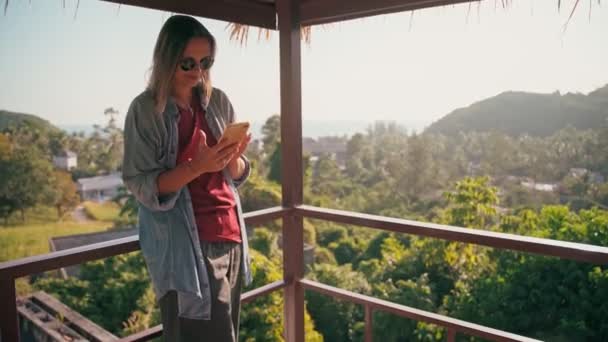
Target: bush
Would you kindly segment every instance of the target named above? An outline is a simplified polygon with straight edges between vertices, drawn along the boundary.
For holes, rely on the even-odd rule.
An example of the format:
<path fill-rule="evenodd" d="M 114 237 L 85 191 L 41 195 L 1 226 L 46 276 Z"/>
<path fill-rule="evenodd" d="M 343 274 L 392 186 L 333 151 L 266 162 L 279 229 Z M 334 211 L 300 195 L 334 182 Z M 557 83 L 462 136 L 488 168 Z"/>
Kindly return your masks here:
<path fill-rule="evenodd" d="M 324 247 L 328 247 L 332 242 L 336 242 L 343 239 L 347 236 L 347 232 L 346 228 L 338 226 L 332 226 L 328 227 L 318 227 L 317 241 L 320 245 Z"/>
<path fill-rule="evenodd" d="M 112 202 L 97 203 L 88 201 L 83 203 L 83 205 L 88 216 L 92 219 L 98 221 L 114 221 L 119 217 L 120 209 L 116 203 Z"/>

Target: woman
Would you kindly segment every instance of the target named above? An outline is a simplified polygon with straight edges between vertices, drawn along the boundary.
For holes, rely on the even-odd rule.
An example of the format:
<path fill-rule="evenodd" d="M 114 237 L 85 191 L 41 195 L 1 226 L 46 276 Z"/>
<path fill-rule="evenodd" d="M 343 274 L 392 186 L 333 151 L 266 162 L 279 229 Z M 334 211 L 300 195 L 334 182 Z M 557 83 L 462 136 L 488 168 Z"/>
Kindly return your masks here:
<path fill-rule="evenodd" d="M 237 341 L 240 309 L 241 279 L 247 284 L 251 281 L 246 231 L 239 199 L 236 189 L 249 175 L 249 163 L 243 154 L 250 140 L 250 135 L 241 142 L 229 145 L 224 141 L 218 141 L 226 125 L 236 120 L 231 102 L 222 91 L 211 86 L 209 74 L 216 54 L 216 41 L 204 26 L 192 17 L 177 15 L 168 19 L 160 31 L 154 51 L 152 71 L 147 89 L 132 101 L 125 122 L 125 149 L 123 165 L 123 180 L 139 203 L 139 224 L 140 244 L 160 306 L 163 326 L 163 336 L 166 341 Z"/>

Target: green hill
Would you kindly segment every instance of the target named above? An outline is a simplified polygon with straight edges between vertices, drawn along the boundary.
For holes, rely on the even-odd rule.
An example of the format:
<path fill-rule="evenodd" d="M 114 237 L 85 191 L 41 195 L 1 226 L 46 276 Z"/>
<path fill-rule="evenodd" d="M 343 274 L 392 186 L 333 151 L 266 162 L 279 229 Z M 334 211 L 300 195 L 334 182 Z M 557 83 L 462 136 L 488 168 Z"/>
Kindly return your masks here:
<path fill-rule="evenodd" d="M 60 130 L 48 121 L 34 115 L 0 110 L 0 132 L 5 131 L 6 129 L 25 126 L 30 128 L 37 129 L 44 132 L 56 131 Z"/>
<path fill-rule="evenodd" d="M 426 131 L 430 133 L 442 133 L 448 135 L 454 135 L 460 132 L 472 132 L 497 131 L 514 136 L 525 134 L 536 136 L 547 136 L 569 125 L 579 129 L 588 129 L 595 128 L 608 124 L 608 84 L 586 95 L 569 93 L 562 95 L 558 92 L 550 94 L 540 94 L 520 92 L 506 92 L 485 100 L 475 103 L 468 107 L 455 110 L 431 125 Z"/>

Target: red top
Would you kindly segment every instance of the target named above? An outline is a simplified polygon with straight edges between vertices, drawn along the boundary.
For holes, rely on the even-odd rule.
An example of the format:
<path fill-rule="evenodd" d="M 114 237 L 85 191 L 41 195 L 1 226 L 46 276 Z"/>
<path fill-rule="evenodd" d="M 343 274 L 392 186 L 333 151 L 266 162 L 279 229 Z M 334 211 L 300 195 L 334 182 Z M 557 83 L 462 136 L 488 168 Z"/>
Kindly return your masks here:
<path fill-rule="evenodd" d="M 236 210 L 236 206 L 233 194 L 221 171 L 209 173 L 204 173 L 190 182 L 188 186 L 190 192 L 200 240 L 215 242 L 226 241 L 241 242 L 240 230 Z M 218 143 L 205 120 L 204 110 L 197 104 L 193 104 L 194 115 L 187 109 L 179 109 L 180 113 L 178 128 L 179 145 L 178 164 L 192 158 L 202 136 L 200 129 L 205 133 L 207 145 L 211 147 Z"/>

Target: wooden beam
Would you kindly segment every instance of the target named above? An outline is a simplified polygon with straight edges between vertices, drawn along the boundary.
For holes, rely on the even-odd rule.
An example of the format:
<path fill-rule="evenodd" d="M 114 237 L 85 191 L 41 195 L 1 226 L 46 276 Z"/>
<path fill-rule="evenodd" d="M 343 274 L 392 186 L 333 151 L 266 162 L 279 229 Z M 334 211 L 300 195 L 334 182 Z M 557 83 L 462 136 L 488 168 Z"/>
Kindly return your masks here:
<path fill-rule="evenodd" d="M 468 243 L 502 249 L 507 249 L 586 262 L 601 265 L 608 265 L 608 247 L 524 236 L 469 228 L 465 228 L 422 222 L 331 209 L 303 205 L 296 207 L 296 214 L 305 217 L 325 220 L 329 221 L 374 228 L 395 232 Z"/>
<path fill-rule="evenodd" d="M 475 0 L 310 0 L 302 4 L 302 26 L 308 26 L 348 20 L 384 14 L 422 9 L 425 8 L 449 5 L 453 4 L 477 1 Z"/>
<path fill-rule="evenodd" d="M 293 208 L 289 209 L 278 206 L 246 213 L 245 212 L 243 216 L 247 226 L 254 226 L 263 224 L 273 220 L 280 219 L 293 212 Z"/>
<path fill-rule="evenodd" d="M 302 279 L 301 282 L 306 289 L 327 295 L 331 297 L 362 305 L 371 309 L 380 310 L 392 313 L 396 315 L 414 320 L 435 324 L 449 329 L 453 334 L 457 331 L 467 334 L 484 338 L 495 341 L 541 342 L 538 340 L 526 337 L 472 323 L 429 312 L 384 300 L 352 292 L 307 279 Z"/>
<path fill-rule="evenodd" d="M 164 11 L 214 19 L 276 30 L 276 10 L 274 4 L 254 1 L 224 0 L 101 0 L 104 1 Z"/>
<path fill-rule="evenodd" d="M 279 280 L 255 289 L 247 292 L 241 295 L 241 303 L 248 303 L 259 297 L 269 294 L 280 289 L 285 288 L 288 284 L 283 280 Z"/>
<path fill-rule="evenodd" d="M 83 263 L 89 261 L 110 257 L 139 250 L 139 235 L 122 238 L 48 253 L 4 262 L 0 263 L 0 276 L 14 279 L 25 276 Z M 244 214 L 245 222 L 249 225 L 255 225 L 283 217 L 293 210 L 279 207 L 274 207 L 266 209 L 250 212 Z"/>
<path fill-rule="evenodd" d="M 0 263 L 0 277 L 6 275 L 10 277 L 16 278 L 39 273 L 64 267 L 83 263 L 88 261 L 100 259 L 131 252 L 139 250 L 139 238 L 137 235 L 128 237 L 106 241 L 49 253 L 9 261 Z"/>
<path fill-rule="evenodd" d="M 162 323 L 153 327 L 147 329 L 138 333 L 127 336 L 118 340 L 118 342 L 140 342 L 149 341 L 154 338 L 162 337 L 163 333 L 163 328 Z"/>
<path fill-rule="evenodd" d="M 247 292 L 241 295 L 241 303 L 247 303 L 257 298 L 278 290 L 285 287 L 287 285 L 282 279 Z M 120 339 L 118 342 L 133 342 L 148 341 L 154 338 L 158 337 L 162 337 L 163 332 L 163 328 L 162 324 L 160 324 L 135 334 L 130 335 Z"/>

